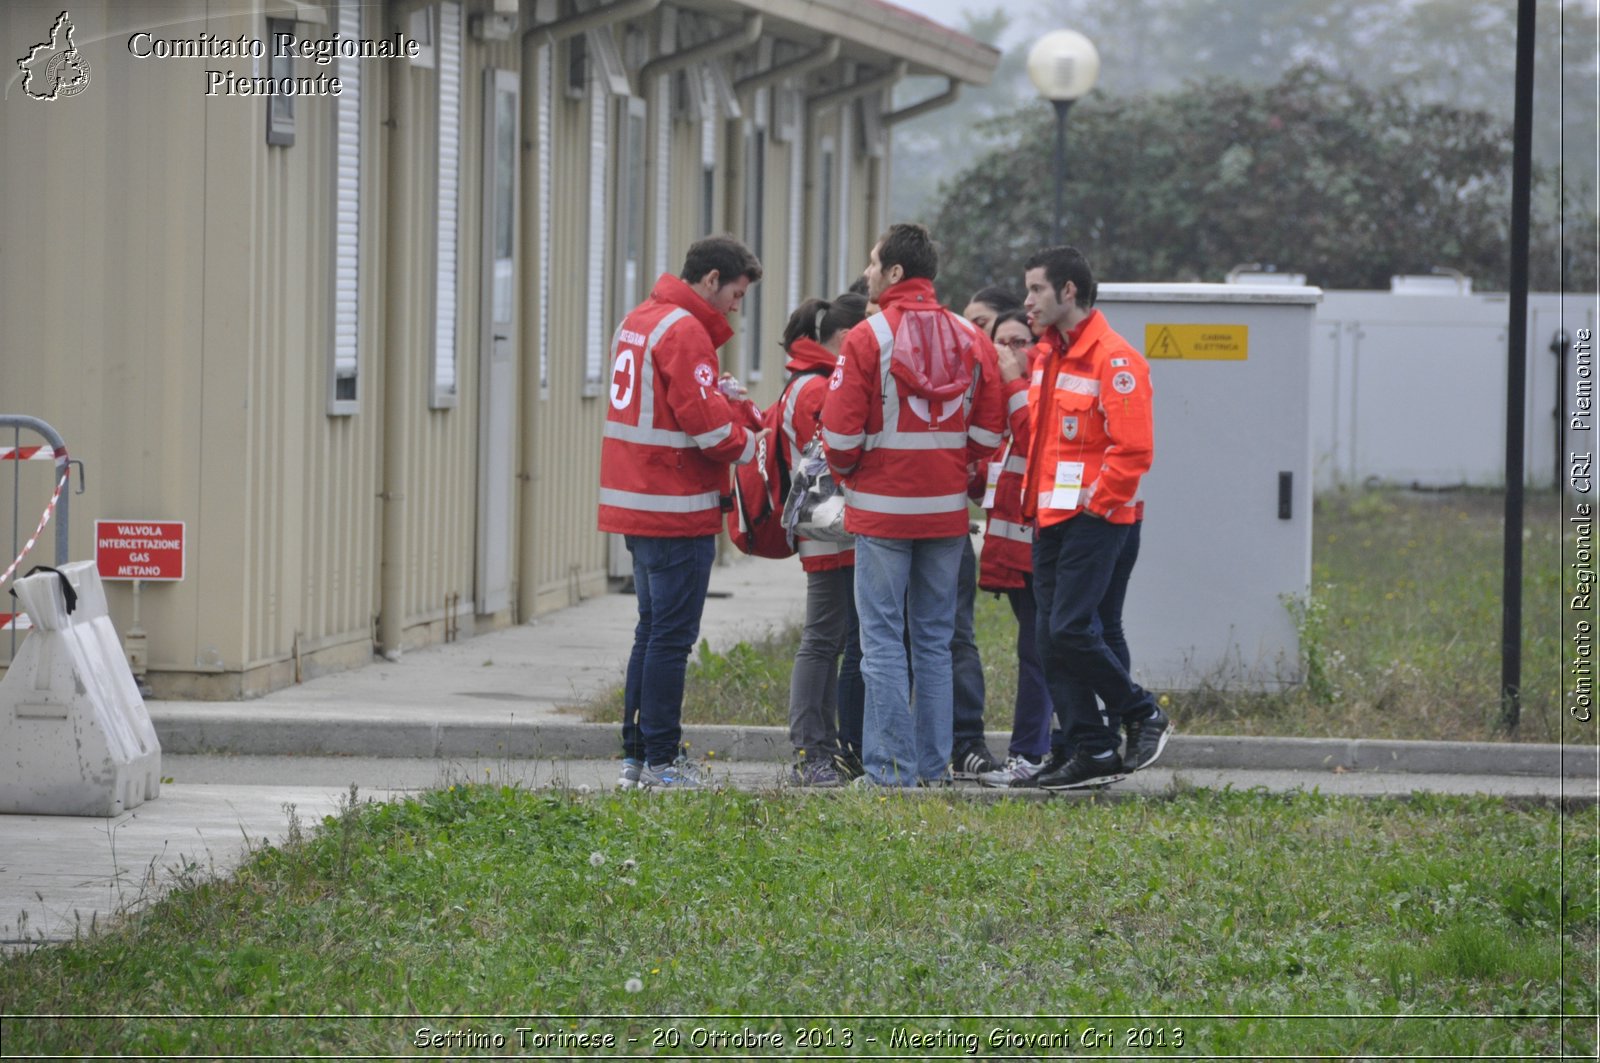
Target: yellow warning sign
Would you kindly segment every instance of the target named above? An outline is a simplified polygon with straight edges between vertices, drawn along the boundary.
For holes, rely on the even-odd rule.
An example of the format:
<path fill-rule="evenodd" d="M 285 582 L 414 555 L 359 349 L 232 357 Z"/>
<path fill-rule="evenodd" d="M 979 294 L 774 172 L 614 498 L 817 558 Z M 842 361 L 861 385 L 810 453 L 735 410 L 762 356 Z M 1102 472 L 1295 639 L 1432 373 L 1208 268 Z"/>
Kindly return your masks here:
<path fill-rule="evenodd" d="M 1248 325 L 1147 324 L 1145 328 L 1145 355 L 1151 359 L 1216 360 L 1246 360 L 1248 348 Z"/>

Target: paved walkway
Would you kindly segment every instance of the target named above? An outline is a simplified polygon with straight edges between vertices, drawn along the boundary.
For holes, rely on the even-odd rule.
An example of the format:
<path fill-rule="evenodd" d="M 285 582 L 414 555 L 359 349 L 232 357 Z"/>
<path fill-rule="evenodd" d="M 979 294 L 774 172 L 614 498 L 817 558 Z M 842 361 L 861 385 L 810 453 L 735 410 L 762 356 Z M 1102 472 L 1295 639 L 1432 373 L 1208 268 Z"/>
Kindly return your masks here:
<path fill-rule="evenodd" d="M 561 710 L 619 682 L 632 641 L 633 597 L 608 594 L 521 626 L 313 680 L 253 701 L 234 703 L 148 703 L 164 748 L 161 796 L 113 819 L 0 815 L 0 944 L 64 939 L 198 875 L 226 873 L 253 848 L 282 840 L 293 819 L 308 827 L 338 809 L 354 785 L 359 798 L 379 798 L 456 781 L 488 779 L 533 786 L 611 787 L 616 775 L 617 727 L 586 723 Z M 1597 798 L 1595 750 L 1522 745 L 1233 738 L 1177 735 L 1159 764 L 1104 792 L 1114 800 L 1205 786 L 1391 797 L 1428 792 L 1593 804 Z M 805 582 L 798 563 L 742 560 L 715 569 L 702 634 L 718 649 L 784 628 L 802 616 Z M 778 787 L 790 752 L 783 728 L 691 727 L 685 733 L 696 751 L 710 754 L 724 784 L 751 789 Z M 922 800 L 996 800 L 1004 795 L 973 787 L 911 795 Z M 1007 736 L 993 733 L 991 747 L 1003 750 Z M 1021 800 L 1057 799 L 1035 792 Z"/>

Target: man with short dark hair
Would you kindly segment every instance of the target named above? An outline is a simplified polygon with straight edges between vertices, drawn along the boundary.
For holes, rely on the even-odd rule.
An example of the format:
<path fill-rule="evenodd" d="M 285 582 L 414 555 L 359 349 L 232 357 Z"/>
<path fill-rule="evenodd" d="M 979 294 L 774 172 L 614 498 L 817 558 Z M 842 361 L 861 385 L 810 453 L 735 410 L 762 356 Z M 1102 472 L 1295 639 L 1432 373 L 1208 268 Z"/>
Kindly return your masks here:
<path fill-rule="evenodd" d="M 726 315 L 737 312 L 750 285 L 761 279 L 761 265 L 753 253 L 733 236 L 703 238 L 690 247 L 680 277 L 662 274 L 648 298 L 626 316 L 613 339 L 608 408 L 602 447 L 599 530 L 623 534 L 632 558 L 639 617 L 626 677 L 623 722 L 624 763 L 618 786 L 696 788 L 705 778 L 681 751 L 681 713 L 687 656 L 697 641 L 731 465 L 750 462 L 765 434 L 747 403 L 733 405 L 718 386 L 720 373 L 716 350 L 734 334 Z"/>
<path fill-rule="evenodd" d="M 985 334 L 938 304 L 932 287 L 939 259 L 930 234 L 922 225 L 892 225 L 873 246 L 865 274 L 869 299 L 883 308 L 847 335 L 822 412 L 830 468 L 845 489 L 845 528 L 856 535 L 856 601 L 860 618 L 866 700 L 863 729 L 864 781 L 881 787 L 948 784 L 952 731 L 951 645 L 962 540 L 967 536 L 967 468 L 996 449 L 1005 420 L 994 348 Z M 916 680 L 913 707 L 904 638 L 908 625 Z"/>
<path fill-rule="evenodd" d="M 1097 617 L 1105 610 L 1120 620 L 1121 602 L 1137 548 L 1128 541 L 1143 514 L 1138 488 L 1153 459 L 1152 395 L 1147 360 L 1111 328 L 1095 306 L 1096 284 L 1087 259 L 1074 247 L 1052 247 L 1025 262 L 1026 308 L 1045 351 L 1033 372 L 1029 395 L 1032 435 L 1022 496 L 1024 514 L 1035 527 L 1034 564 L 1038 645 L 1051 698 L 1062 721 L 1071 758 L 1037 778 L 1040 788 L 1061 790 L 1104 785 L 1155 762 L 1173 730 L 1151 695 L 1132 680 L 1119 656 L 1109 647 Z M 1126 751 L 1119 757 L 1119 726 L 1127 731 Z M 1101 717 L 1095 696 L 1104 702 L 1110 723 Z"/>

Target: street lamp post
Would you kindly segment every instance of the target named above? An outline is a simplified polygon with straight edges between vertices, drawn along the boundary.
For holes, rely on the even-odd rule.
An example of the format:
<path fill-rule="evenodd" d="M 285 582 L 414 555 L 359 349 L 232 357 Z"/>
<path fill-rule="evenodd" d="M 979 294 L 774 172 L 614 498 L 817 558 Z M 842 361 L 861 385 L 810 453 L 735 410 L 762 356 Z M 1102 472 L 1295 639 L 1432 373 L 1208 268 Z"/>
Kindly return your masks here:
<path fill-rule="evenodd" d="M 1044 35 L 1030 50 L 1027 62 L 1029 77 L 1042 96 L 1053 103 L 1057 118 L 1055 166 L 1055 202 L 1053 242 L 1059 245 L 1063 239 L 1063 203 L 1066 166 L 1066 129 L 1068 115 L 1073 104 L 1093 88 L 1098 76 L 1100 64 L 1097 49 L 1087 37 L 1073 30 L 1057 30 Z"/>

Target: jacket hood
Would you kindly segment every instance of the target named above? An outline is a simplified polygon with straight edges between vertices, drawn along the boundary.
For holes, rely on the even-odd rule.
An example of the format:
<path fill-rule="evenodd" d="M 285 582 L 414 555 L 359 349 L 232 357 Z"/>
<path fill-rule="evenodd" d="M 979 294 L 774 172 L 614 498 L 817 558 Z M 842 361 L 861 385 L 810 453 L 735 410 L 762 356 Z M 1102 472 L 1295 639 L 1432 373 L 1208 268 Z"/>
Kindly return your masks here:
<path fill-rule="evenodd" d="M 976 341 L 971 331 L 952 320 L 953 315 L 934 303 L 927 308 L 912 302 L 905 305 L 894 332 L 890 371 L 905 393 L 933 400 L 947 400 L 963 393 L 971 384 L 976 353 Z"/>
<path fill-rule="evenodd" d="M 878 303 L 880 309 L 898 308 L 902 310 L 917 309 L 936 309 L 940 308 L 932 281 L 924 278 L 909 278 L 891 286 L 881 294 Z"/>
<path fill-rule="evenodd" d="M 726 317 L 715 310 L 687 283 L 678 277 L 664 273 L 658 279 L 651 293 L 651 298 L 663 301 L 689 311 L 709 334 L 713 347 L 720 347 L 734 335 L 734 330 Z"/>
<path fill-rule="evenodd" d="M 789 358 L 785 367 L 788 372 L 793 373 L 816 369 L 831 369 L 837 364 L 838 356 L 815 341 L 803 337 L 796 340 L 788 349 Z"/>

